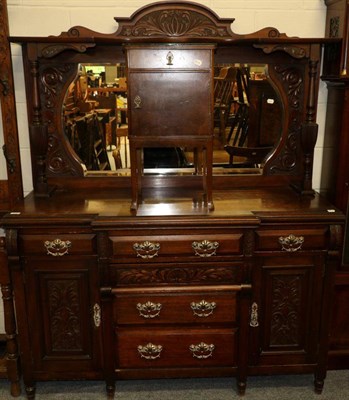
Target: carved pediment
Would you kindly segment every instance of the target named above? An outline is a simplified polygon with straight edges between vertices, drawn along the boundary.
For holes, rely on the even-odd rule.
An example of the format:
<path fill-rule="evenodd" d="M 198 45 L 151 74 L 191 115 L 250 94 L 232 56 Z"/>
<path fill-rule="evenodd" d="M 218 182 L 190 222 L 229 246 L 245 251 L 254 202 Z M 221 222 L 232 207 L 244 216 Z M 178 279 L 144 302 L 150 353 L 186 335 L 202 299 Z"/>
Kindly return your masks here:
<path fill-rule="evenodd" d="M 182 42 L 187 41 L 206 41 L 215 40 L 215 42 L 258 38 L 258 39 L 275 38 L 287 38 L 287 35 L 281 33 L 275 28 L 265 28 L 254 33 L 243 35 L 236 34 L 231 30 L 231 26 L 235 19 L 233 18 L 220 18 L 213 11 L 206 7 L 195 2 L 160 2 L 151 4 L 144 7 L 135 12 L 131 17 L 123 18 L 114 17 L 118 24 L 118 28 L 115 33 L 109 34 L 102 34 L 80 26 L 76 26 L 72 28 L 67 32 L 63 32 L 59 37 L 80 38 L 90 38 L 97 41 L 102 38 L 105 39 L 125 40 L 129 41 L 138 40 L 145 41 L 149 40 Z"/>

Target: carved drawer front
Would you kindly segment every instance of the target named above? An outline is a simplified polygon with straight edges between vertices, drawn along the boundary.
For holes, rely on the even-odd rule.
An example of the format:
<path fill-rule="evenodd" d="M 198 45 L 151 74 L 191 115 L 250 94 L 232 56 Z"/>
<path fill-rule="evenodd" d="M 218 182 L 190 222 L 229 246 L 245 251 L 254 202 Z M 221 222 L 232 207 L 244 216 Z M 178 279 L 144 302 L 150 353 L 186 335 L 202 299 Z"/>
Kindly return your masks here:
<path fill-rule="evenodd" d="M 256 250 L 278 250 L 288 252 L 295 252 L 303 250 L 322 249 L 327 249 L 326 238 L 327 227 L 319 228 L 308 228 L 306 227 L 303 229 L 291 227 L 287 229 L 269 230 L 258 230 L 256 233 Z"/>
<path fill-rule="evenodd" d="M 151 261 L 154 262 L 163 261 L 169 257 L 179 259 L 183 257 L 190 257 L 202 261 L 212 261 L 222 256 L 228 256 L 242 254 L 242 241 L 243 233 L 229 234 L 213 234 L 209 235 L 202 235 L 198 236 L 190 235 L 146 236 L 110 237 L 112 244 L 113 255 L 117 261 L 126 258 L 133 261 L 147 262 Z"/>
<path fill-rule="evenodd" d="M 52 234 L 45 234 L 35 235 L 27 234 L 21 235 L 19 240 L 21 248 L 25 255 L 46 255 L 52 257 L 65 257 L 71 255 L 87 255 L 96 254 L 96 234 L 66 234 L 62 233 Z"/>
<path fill-rule="evenodd" d="M 122 264 L 118 263 L 111 264 L 109 273 L 110 279 L 110 284 L 114 287 L 132 287 L 147 286 L 184 285 L 199 285 L 226 284 L 230 285 L 242 283 L 243 265 L 241 261 L 231 262 L 222 261 L 218 262 L 214 262 L 214 257 L 211 262 L 198 262 L 146 263 L 139 264 L 129 263 Z"/>
<path fill-rule="evenodd" d="M 148 46 L 145 48 L 131 48 L 128 52 L 128 62 L 129 68 L 136 69 L 195 69 L 209 69 L 211 66 L 211 52 L 206 49 L 184 49 L 173 46 L 165 48 L 152 48 Z"/>
<path fill-rule="evenodd" d="M 145 330 L 136 330 L 126 329 L 117 331 L 117 337 L 116 358 L 118 361 L 118 368 L 167 367 L 194 367 L 215 366 L 232 366 L 236 365 L 236 356 L 237 334 L 236 330 L 230 329 L 225 329 L 195 330 L 191 329 L 181 330 L 176 329 L 160 330 L 152 329 L 151 331 Z"/>
<path fill-rule="evenodd" d="M 114 302 L 114 320 L 117 325 L 130 324 L 150 324 L 173 323 L 201 323 L 201 324 L 218 322 L 223 323 L 234 323 L 236 320 L 236 309 L 237 305 L 236 294 L 234 291 L 222 293 L 203 292 L 199 294 L 176 293 L 160 294 L 149 291 L 149 293 L 140 295 L 126 294 L 116 294 Z"/>

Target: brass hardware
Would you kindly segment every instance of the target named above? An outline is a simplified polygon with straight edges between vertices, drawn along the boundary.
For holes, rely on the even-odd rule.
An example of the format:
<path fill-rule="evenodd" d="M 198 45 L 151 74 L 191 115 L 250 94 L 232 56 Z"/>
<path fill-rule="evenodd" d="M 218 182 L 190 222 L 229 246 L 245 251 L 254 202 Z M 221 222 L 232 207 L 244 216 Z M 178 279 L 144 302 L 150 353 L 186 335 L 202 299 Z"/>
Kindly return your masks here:
<path fill-rule="evenodd" d="M 214 255 L 216 255 L 216 251 L 219 246 L 219 242 L 213 242 L 206 240 L 204 240 L 200 242 L 193 242 L 192 245 L 193 250 L 195 251 L 195 255 L 202 257 L 210 257 Z"/>
<path fill-rule="evenodd" d="M 170 51 L 169 51 L 166 57 L 167 61 L 167 65 L 173 65 L 173 61 L 174 57 L 173 53 Z"/>
<path fill-rule="evenodd" d="M 150 259 L 155 257 L 158 256 L 158 252 L 160 249 L 160 244 L 158 243 L 154 243 L 147 241 L 142 242 L 144 243 L 135 243 L 133 244 L 133 248 L 136 252 L 137 253 L 137 257 L 140 257 L 144 259 Z"/>
<path fill-rule="evenodd" d="M 140 353 L 141 358 L 144 358 L 148 360 L 153 360 L 159 358 L 162 350 L 162 346 L 160 345 L 155 345 L 151 343 L 148 343 L 148 344 L 144 346 L 140 345 L 137 348 L 139 355 Z"/>
<path fill-rule="evenodd" d="M 134 99 L 135 108 L 138 109 L 142 108 L 141 107 L 142 100 L 140 96 L 138 95 L 136 95 L 136 97 Z"/>
<path fill-rule="evenodd" d="M 206 359 L 212 356 L 215 346 L 212 344 L 207 344 L 203 342 L 202 342 L 197 345 L 193 344 L 189 346 L 190 351 L 191 351 L 194 358 L 202 359 Z"/>
<path fill-rule="evenodd" d="M 259 326 L 258 317 L 258 306 L 256 302 L 254 302 L 251 307 L 250 324 L 251 327 L 257 327 Z"/>
<path fill-rule="evenodd" d="M 68 252 L 68 251 L 71 246 L 71 242 L 69 240 L 65 241 L 62 241 L 62 240 L 58 238 L 52 241 L 46 241 L 45 240 L 44 245 L 47 251 L 47 254 L 55 257 L 62 256 L 69 253 Z"/>
<path fill-rule="evenodd" d="M 96 329 L 97 328 L 100 326 L 101 322 L 101 309 L 99 305 L 99 304 L 96 303 L 93 308 L 93 318 Z"/>
<path fill-rule="evenodd" d="M 292 234 L 288 235 L 290 236 L 284 237 L 279 237 L 279 239 L 278 240 L 282 247 L 282 250 L 289 252 L 295 252 L 301 249 L 304 242 L 304 238 L 305 237 L 301 236 L 298 237 Z"/>
<path fill-rule="evenodd" d="M 136 307 L 139 312 L 139 315 L 145 318 L 149 319 L 154 318 L 160 315 L 160 313 L 162 306 L 160 303 L 155 303 L 148 301 L 144 304 L 138 303 Z"/>
<path fill-rule="evenodd" d="M 203 300 L 198 303 L 192 302 L 191 304 L 191 308 L 193 311 L 194 315 L 198 316 L 199 317 L 207 317 L 212 314 L 214 310 L 216 307 L 216 303 L 214 302 L 208 302 L 204 300 Z"/>

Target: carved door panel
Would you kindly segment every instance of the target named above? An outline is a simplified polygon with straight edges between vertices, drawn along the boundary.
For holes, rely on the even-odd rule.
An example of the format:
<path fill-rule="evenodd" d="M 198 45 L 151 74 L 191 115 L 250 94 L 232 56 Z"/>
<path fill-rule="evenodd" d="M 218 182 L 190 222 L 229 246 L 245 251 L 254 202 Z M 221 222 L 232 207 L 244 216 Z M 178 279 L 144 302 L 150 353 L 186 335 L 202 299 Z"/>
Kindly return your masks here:
<path fill-rule="evenodd" d="M 250 321 L 252 341 L 250 360 L 252 364 L 261 365 L 275 365 L 310 364 L 316 362 L 318 345 L 318 336 L 321 313 L 322 279 L 324 263 L 323 256 L 293 256 L 283 254 L 283 257 L 261 257 L 253 278 L 255 289 Z"/>
<path fill-rule="evenodd" d="M 27 288 L 28 307 L 30 340 L 32 348 L 34 370 L 57 373 L 59 377 L 69 377 L 69 372 L 76 371 L 80 373 L 96 371 L 100 368 L 100 311 L 98 297 L 96 260 L 80 257 L 80 259 L 71 259 L 67 262 L 57 261 L 29 260 L 25 265 Z"/>

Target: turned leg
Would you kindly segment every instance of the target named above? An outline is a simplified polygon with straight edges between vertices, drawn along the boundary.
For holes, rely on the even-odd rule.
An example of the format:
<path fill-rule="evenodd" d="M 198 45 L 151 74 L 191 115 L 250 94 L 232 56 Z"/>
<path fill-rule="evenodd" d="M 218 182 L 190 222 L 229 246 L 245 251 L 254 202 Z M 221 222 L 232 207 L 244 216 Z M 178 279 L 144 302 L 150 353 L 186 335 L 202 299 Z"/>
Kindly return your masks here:
<path fill-rule="evenodd" d="M 246 389 L 246 381 L 238 381 L 237 385 L 238 393 L 241 396 L 245 395 Z"/>
<path fill-rule="evenodd" d="M 314 390 L 316 394 L 321 394 L 323 390 L 324 384 L 324 379 L 323 379 L 316 377 L 315 376 L 314 385 Z"/>
<path fill-rule="evenodd" d="M 106 386 L 107 398 L 110 399 L 114 399 L 115 391 L 115 382 L 114 382 L 110 384 L 107 382 Z"/>
<path fill-rule="evenodd" d="M 5 246 L 5 239 L 0 237 L 0 283 L 2 295 L 4 312 L 4 323 L 6 335 L 6 362 L 7 376 L 10 383 L 10 391 L 12 396 L 17 397 L 21 394 L 19 364 L 19 356 L 16 329 L 16 322 L 13 298 L 13 293 L 12 284 L 8 267 Z"/>
<path fill-rule="evenodd" d="M 26 393 L 27 397 L 28 400 L 33 400 L 35 399 L 36 387 L 33 385 L 26 385 L 25 388 Z"/>

